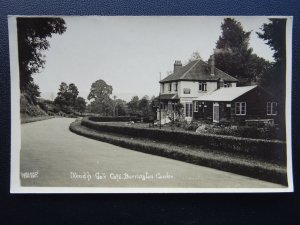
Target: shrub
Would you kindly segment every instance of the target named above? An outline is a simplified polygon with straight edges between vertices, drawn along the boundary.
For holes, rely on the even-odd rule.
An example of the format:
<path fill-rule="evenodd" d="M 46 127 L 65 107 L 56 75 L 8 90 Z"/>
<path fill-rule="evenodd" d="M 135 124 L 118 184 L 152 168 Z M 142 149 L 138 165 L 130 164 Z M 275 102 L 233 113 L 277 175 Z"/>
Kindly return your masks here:
<path fill-rule="evenodd" d="M 258 139 L 254 139 L 219 135 L 203 133 L 195 133 L 179 131 L 175 131 L 163 130 L 155 128 L 153 129 L 132 127 L 128 126 L 123 126 L 103 124 L 96 123 L 92 121 L 85 117 L 82 121 L 82 125 L 90 128 L 95 130 L 107 132 L 117 133 L 134 137 L 138 137 L 151 139 L 159 141 L 175 143 L 176 144 L 184 144 L 198 146 L 205 146 L 209 147 L 214 148 L 221 151 L 226 151 L 238 153 L 247 154 L 265 159 L 277 160 L 281 161 L 285 161 L 286 157 L 286 153 L 285 152 L 286 146 L 285 142 L 279 141 L 275 141 Z"/>
<path fill-rule="evenodd" d="M 129 116 L 121 116 L 117 117 L 107 116 L 101 116 L 103 117 L 97 116 L 99 117 L 89 117 L 89 120 L 96 122 L 127 122 L 131 120 L 131 117 Z"/>

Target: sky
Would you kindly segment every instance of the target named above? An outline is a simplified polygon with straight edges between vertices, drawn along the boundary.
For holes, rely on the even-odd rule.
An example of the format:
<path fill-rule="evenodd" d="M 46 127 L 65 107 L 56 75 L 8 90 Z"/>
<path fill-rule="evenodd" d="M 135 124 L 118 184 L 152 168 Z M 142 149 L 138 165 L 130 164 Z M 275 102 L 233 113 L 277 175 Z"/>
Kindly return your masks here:
<path fill-rule="evenodd" d="M 173 70 L 174 60 L 180 60 L 184 63 L 187 62 L 193 52 L 198 51 L 203 60 L 207 60 L 212 53 L 221 32 L 220 26 L 225 17 L 204 16 L 200 17 L 159 16 L 147 17 L 109 17 L 91 16 L 89 17 L 61 17 L 66 21 L 67 31 L 61 35 L 55 34 L 49 39 L 50 48 L 43 52 L 46 57 L 45 67 L 40 73 L 33 75 L 34 82 L 38 84 L 43 98 L 50 99 L 56 96 L 60 82 L 73 83 L 79 88 L 79 96 L 86 98 L 89 93 L 91 84 L 100 78 L 113 87 L 113 95 L 127 101 L 137 94 L 140 98 L 147 94 L 150 98 L 159 94 L 159 79 L 165 77 L 169 71 Z M 273 52 L 263 40 L 258 38 L 255 32 L 259 31 L 263 23 L 268 23 L 267 17 L 231 17 L 241 22 L 245 31 L 252 31 L 250 39 L 250 46 L 257 55 L 273 62 Z"/>

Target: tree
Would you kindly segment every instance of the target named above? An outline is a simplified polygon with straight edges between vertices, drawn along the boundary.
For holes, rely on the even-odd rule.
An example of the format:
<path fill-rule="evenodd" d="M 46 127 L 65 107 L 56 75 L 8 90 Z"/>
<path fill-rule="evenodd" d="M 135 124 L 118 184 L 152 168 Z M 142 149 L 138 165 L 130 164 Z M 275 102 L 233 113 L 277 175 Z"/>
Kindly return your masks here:
<path fill-rule="evenodd" d="M 274 58 L 276 63 L 285 63 L 286 55 L 286 19 L 269 19 L 270 23 L 266 24 L 266 23 L 260 28 L 262 32 L 256 32 L 259 38 L 265 40 L 267 45 L 269 45 L 274 52 L 273 56 Z"/>
<path fill-rule="evenodd" d="M 75 102 L 79 93 L 77 86 L 75 84 L 71 83 L 72 84 L 69 84 L 68 88 L 68 92 L 71 93 L 70 98 L 71 104 L 74 105 L 75 105 Z"/>
<path fill-rule="evenodd" d="M 149 116 L 151 112 L 149 98 L 146 94 L 139 102 L 138 106 L 139 110 L 141 110 L 142 115 L 146 117 L 148 117 Z"/>
<path fill-rule="evenodd" d="M 74 105 L 75 110 L 77 110 L 79 112 L 83 113 L 86 109 L 86 103 L 85 99 L 81 97 L 77 97 L 75 103 L 75 107 Z"/>
<path fill-rule="evenodd" d="M 40 93 L 41 93 L 39 90 L 39 86 L 36 84 L 32 82 L 30 82 L 27 88 L 27 93 L 34 104 L 37 104 L 37 98 L 40 97 Z"/>
<path fill-rule="evenodd" d="M 270 46 L 270 47 L 274 52 L 273 56 L 275 61 L 269 71 L 268 71 L 261 77 L 260 81 L 261 85 L 270 91 L 276 98 L 279 104 L 278 108 L 281 113 L 282 117 L 282 122 L 284 125 L 285 107 L 285 95 L 286 89 L 285 91 L 286 81 L 286 19 L 269 19 L 270 22 L 263 24 L 261 28 L 261 32 L 257 32 L 258 37 L 266 41 L 266 44 Z"/>
<path fill-rule="evenodd" d="M 243 30 L 241 23 L 231 18 L 226 18 L 221 26 L 222 33 L 218 40 L 216 45 L 216 49 L 214 50 L 216 67 L 240 80 L 240 85 L 245 85 L 253 82 L 256 83 L 271 66 L 270 62 L 254 54 L 252 48 L 249 47 L 249 43 L 251 31 L 247 32 Z"/>
<path fill-rule="evenodd" d="M 128 102 L 127 106 L 128 104 L 128 108 L 131 112 L 132 113 L 138 113 L 139 111 L 139 98 L 138 96 L 134 96 L 134 98 L 133 96 L 130 102 Z"/>
<path fill-rule="evenodd" d="M 116 106 L 115 113 L 116 111 L 116 116 L 123 116 L 127 115 L 127 108 L 126 101 L 125 101 L 121 99 L 116 99 L 115 102 Z"/>
<path fill-rule="evenodd" d="M 203 58 L 201 57 L 199 52 L 198 51 L 194 51 L 196 52 L 193 52 L 188 62 L 190 62 L 201 59 Z"/>
<path fill-rule="evenodd" d="M 54 101 L 55 103 L 63 108 L 70 107 L 68 108 L 73 108 L 75 107 L 75 103 L 78 95 L 79 94 L 78 89 L 75 84 L 72 83 L 68 85 L 64 82 L 62 82 L 59 87 L 59 91 L 57 94 L 57 96 Z"/>
<path fill-rule="evenodd" d="M 263 86 L 271 91 L 273 91 L 276 96 L 284 103 L 285 90 L 286 56 L 286 19 L 269 19 L 270 23 L 264 24 L 261 28 L 261 32 L 257 32 L 258 37 L 266 41 L 266 44 L 270 46 L 270 47 L 274 52 L 273 56 L 275 60 L 273 66 L 262 78 L 261 82 Z"/>
<path fill-rule="evenodd" d="M 110 98 L 110 94 L 111 96 L 113 90 L 112 86 L 108 85 L 105 81 L 101 80 L 96 80 L 91 86 L 90 92 L 88 96 L 88 100 L 93 100 L 91 103 L 91 111 L 94 113 L 98 113 L 104 115 L 112 115 L 114 106 L 113 100 Z"/>
<path fill-rule="evenodd" d="M 112 86 L 108 85 L 105 81 L 101 80 L 98 80 L 92 84 L 89 95 L 88 96 L 88 100 L 92 100 L 92 99 L 96 100 L 100 100 L 105 99 L 111 95 L 113 90 Z"/>
<path fill-rule="evenodd" d="M 40 72 L 40 68 L 44 68 L 45 62 L 45 55 L 43 55 L 43 51 L 48 49 L 50 46 L 49 42 L 46 38 L 51 38 L 53 33 L 61 34 L 66 31 L 65 21 L 61 18 L 57 18 L 53 17 L 49 18 L 45 17 L 38 17 L 34 18 L 30 17 L 18 17 L 17 20 L 18 44 L 19 69 L 20 75 L 20 87 L 21 91 L 26 91 L 30 83 L 33 82 L 32 74 Z"/>

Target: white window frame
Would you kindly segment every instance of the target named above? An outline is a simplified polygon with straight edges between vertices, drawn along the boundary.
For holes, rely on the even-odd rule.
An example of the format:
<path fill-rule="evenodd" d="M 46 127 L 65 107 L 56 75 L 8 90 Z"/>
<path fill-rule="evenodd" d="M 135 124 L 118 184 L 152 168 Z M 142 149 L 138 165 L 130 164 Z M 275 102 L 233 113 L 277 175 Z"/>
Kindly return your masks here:
<path fill-rule="evenodd" d="M 199 92 L 207 92 L 207 82 L 199 82 L 198 86 Z"/>
<path fill-rule="evenodd" d="M 235 115 L 246 115 L 247 108 L 246 107 L 246 102 L 235 102 Z M 244 105 L 244 113 L 243 110 L 243 103 Z"/>
<path fill-rule="evenodd" d="M 267 102 L 267 115 L 277 115 L 277 108 L 276 110 L 277 106 L 277 102 Z"/>
<path fill-rule="evenodd" d="M 185 103 L 185 108 L 184 106 L 185 110 L 184 108 L 185 112 L 185 117 L 193 117 L 193 111 L 192 106 L 193 108 L 193 103 Z"/>
<path fill-rule="evenodd" d="M 176 82 L 174 87 L 174 91 L 177 92 L 178 90 L 178 82 Z"/>
<path fill-rule="evenodd" d="M 172 92 L 172 83 L 169 83 L 168 86 L 168 91 L 171 92 Z"/>

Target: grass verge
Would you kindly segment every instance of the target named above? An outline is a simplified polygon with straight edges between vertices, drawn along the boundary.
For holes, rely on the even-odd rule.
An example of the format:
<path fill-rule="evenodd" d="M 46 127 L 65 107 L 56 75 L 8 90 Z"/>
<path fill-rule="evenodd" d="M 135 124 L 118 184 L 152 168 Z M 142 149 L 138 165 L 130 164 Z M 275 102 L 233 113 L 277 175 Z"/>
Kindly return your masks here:
<path fill-rule="evenodd" d="M 77 120 L 70 125 L 69 129 L 76 134 L 97 140 L 109 143 L 126 148 L 146 153 L 165 157 L 190 163 L 217 169 L 267 181 L 284 185 L 287 185 L 286 167 L 240 156 L 235 156 L 232 154 L 215 150 L 209 149 L 203 146 L 174 145 L 174 144 L 166 142 L 157 142 L 153 140 L 144 138 L 135 138 L 122 134 L 118 134 L 107 132 L 101 132 L 82 126 L 80 120 Z"/>
<path fill-rule="evenodd" d="M 54 116 L 41 116 L 39 117 L 24 117 L 22 118 L 21 116 L 21 124 L 29 123 L 34 122 L 40 121 L 42 120 L 46 120 L 51 119 L 56 117 Z"/>

